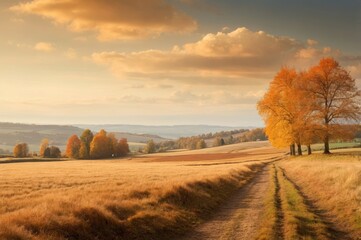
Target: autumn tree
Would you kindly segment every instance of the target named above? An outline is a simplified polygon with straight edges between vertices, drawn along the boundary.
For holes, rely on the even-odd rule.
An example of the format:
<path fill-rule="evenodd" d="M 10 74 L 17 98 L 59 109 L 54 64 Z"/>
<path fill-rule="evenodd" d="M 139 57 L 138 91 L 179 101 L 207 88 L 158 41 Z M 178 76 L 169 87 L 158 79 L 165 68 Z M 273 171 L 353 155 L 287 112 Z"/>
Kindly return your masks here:
<path fill-rule="evenodd" d="M 66 155 L 70 158 L 79 158 L 79 153 L 81 145 L 81 142 L 77 135 L 72 135 L 68 140 L 66 148 Z"/>
<path fill-rule="evenodd" d="M 324 153 L 326 154 L 330 153 L 329 141 L 336 136 L 336 132 L 338 125 L 359 120 L 361 115 L 360 102 L 360 91 L 356 88 L 355 80 L 350 76 L 349 72 L 342 68 L 336 60 L 332 58 L 325 58 L 320 60 L 319 64 L 311 68 L 308 72 L 308 81 L 305 87 L 312 96 L 315 102 L 313 111 L 315 112 L 315 117 L 321 125 L 322 139 L 324 143 Z"/>
<path fill-rule="evenodd" d="M 49 146 L 49 140 L 45 138 L 45 139 L 42 140 L 40 145 L 39 156 L 40 156 L 44 157 L 44 153 L 45 151 Z"/>
<path fill-rule="evenodd" d="M 80 137 L 81 142 L 81 146 L 79 152 L 79 158 L 84 159 L 86 159 L 90 157 L 90 145 L 92 141 L 94 136 L 90 129 L 85 129 Z"/>
<path fill-rule="evenodd" d="M 44 150 L 43 157 L 46 158 L 50 158 L 51 156 L 50 147 L 48 147 Z"/>
<path fill-rule="evenodd" d="M 49 156 L 47 157 L 54 158 L 60 158 L 61 156 L 61 152 L 59 148 L 55 146 L 51 146 L 48 151 L 49 152 Z"/>
<path fill-rule="evenodd" d="M 120 139 L 117 145 L 117 148 L 115 154 L 116 152 L 116 156 L 121 157 L 121 156 L 125 156 L 130 152 L 129 145 L 126 138 L 121 138 L 123 139 Z"/>
<path fill-rule="evenodd" d="M 84 144 L 85 143 L 81 141 L 81 143 L 79 151 L 79 159 L 86 159 L 90 158 L 90 154 L 88 153 L 86 145 Z"/>
<path fill-rule="evenodd" d="M 109 143 L 111 146 L 111 156 L 115 157 L 116 155 L 116 154 L 118 147 L 118 142 L 117 138 L 116 138 L 114 133 L 108 133 L 107 135 Z"/>
<path fill-rule="evenodd" d="M 283 147 L 290 146 L 290 152 L 292 156 L 296 154 L 295 145 L 297 145 L 297 151 L 299 155 L 302 155 L 302 151 L 301 146 L 305 136 L 305 132 L 312 124 L 312 115 L 313 113 L 310 107 L 313 101 L 307 98 L 307 91 L 303 90 L 301 86 L 304 84 L 305 79 L 303 74 L 298 74 L 295 69 L 283 67 L 276 75 L 272 82 L 271 82 L 268 90 L 262 99 L 258 102 L 258 111 L 263 118 L 266 126 L 265 131 L 271 143 L 276 147 Z"/>
<path fill-rule="evenodd" d="M 27 157 L 29 152 L 29 149 L 27 144 L 26 143 L 22 143 L 20 144 L 16 144 L 13 151 L 14 155 L 14 157 L 23 158 L 23 157 Z"/>
<path fill-rule="evenodd" d="M 90 157 L 94 159 L 96 159 L 107 158 L 112 157 L 113 149 L 113 144 L 111 139 L 107 136 L 107 132 L 106 131 L 102 129 L 100 132 L 95 135 L 90 145 Z"/>

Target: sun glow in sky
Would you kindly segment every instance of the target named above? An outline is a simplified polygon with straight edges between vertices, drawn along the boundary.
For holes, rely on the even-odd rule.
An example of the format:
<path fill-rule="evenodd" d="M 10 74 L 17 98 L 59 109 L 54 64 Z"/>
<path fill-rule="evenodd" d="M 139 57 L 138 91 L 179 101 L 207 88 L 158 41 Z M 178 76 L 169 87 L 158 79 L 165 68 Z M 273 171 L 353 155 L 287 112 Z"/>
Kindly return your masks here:
<path fill-rule="evenodd" d="M 164 124 L 210 124 L 240 126 L 261 126 L 262 122 L 257 113 L 256 104 L 267 88 L 269 82 L 281 66 L 294 66 L 302 70 L 326 56 L 332 56 L 351 72 L 352 76 L 361 82 L 361 2 L 357 0 L 331 1 L 241 0 L 146 0 L 1 0 L 0 5 L 0 108 L 0 121 L 67 124 L 78 123 L 106 123 L 159 125 Z"/>

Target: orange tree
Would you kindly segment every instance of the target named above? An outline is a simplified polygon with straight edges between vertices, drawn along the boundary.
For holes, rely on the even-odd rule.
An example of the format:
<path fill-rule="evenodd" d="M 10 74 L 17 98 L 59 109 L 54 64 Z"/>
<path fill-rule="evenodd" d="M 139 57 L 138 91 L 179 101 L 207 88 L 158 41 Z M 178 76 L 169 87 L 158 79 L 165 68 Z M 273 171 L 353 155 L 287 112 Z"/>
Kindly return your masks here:
<path fill-rule="evenodd" d="M 342 135 L 339 125 L 343 125 L 352 122 L 357 122 L 360 118 L 361 114 L 360 103 L 360 91 L 357 89 L 355 81 L 345 69 L 341 67 L 337 61 L 332 58 L 325 58 L 320 60 L 319 64 L 309 69 L 305 88 L 314 100 L 313 109 L 316 118 L 320 126 L 321 137 L 324 143 L 324 153 L 326 154 L 330 153 L 329 144 L 330 139 L 337 137 L 338 135 Z"/>
<path fill-rule="evenodd" d="M 271 143 L 276 147 L 282 148 L 283 147 L 290 146 L 290 152 L 292 156 L 296 154 L 295 145 L 297 145 L 297 151 L 299 155 L 302 155 L 301 145 L 306 143 L 309 145 L 313 136 L 310 127 L 312 124 L 312 110 L 310 106 L 313 101 L 305 101 L 304 99 L 309 97 L 306 91 L 304 91 L 301 87 L 304 81 L 304 74 L 297 73 L 295 69 L 283 67 L 276 75 L 272 82 L 271 82 L 268 90 L 262 99 L 258 103 L 258 110 L 265 122 L 265 131 Z"/>

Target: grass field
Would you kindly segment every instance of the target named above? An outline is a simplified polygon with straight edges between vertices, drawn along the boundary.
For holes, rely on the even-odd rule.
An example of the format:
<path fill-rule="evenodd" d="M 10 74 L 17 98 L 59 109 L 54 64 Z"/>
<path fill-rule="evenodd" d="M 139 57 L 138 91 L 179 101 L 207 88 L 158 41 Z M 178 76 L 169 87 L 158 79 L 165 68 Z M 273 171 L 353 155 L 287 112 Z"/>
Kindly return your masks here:
<path fill-rule="evenodd" d="M 247 146 L 235 145 L 233 150 L 228 147 L 218 148 L 208 153 L 194 151 L 144 156 L 138 158 L 118 160 L 34 162 L 18 162 L 10 161 L 0 165 L 0 239 L 166 239 L 184 232 L 202 220 L 237 189 L 244 184 L 267 162 L 283 154 L 261 143 L 255 143 Z"/>
<path fill-rule="evenodd" d="M 361 152 L 354 149 L 346 151 L 342 150 L 334 152 L 331 156 L 319 154 L 315 154 L 311 156 L 292 158 L 286 161 L 282 161 L 279 165 L 287 174 L 294 184 L 310 204 L 310 207 L 320 209 L 326 219 L 333 219 L 337 224 L 336 228 L 342 229 L 349 233 L 352 238 L 356 239 L 361 236 Z"/>
<path fill-rule="evenodd" d="M 257 239 L 359 239 L 361 236 L 361 151 L 354 149 L 336 150 L 333 155 L 314 154 L 310 156 L 296 157 L 289 157 L 273 164 L 270 173 L 270 183 L 268 191 L 265 197 L 265 213 L 263 216 Z"/>
<path fill-rule="evenodd" d="M 334 150 L 332 155 L 314 154 L 310 156 L 286 157 L 285 151 L 273 149 L 267 142 L 253 142 L 192 151 L 183 151 L 145 155 L 114 160 L 65 160 L 51 161 L 47 159 L 2 159 L 0 163 L 0 239 L 170 239 L 174 239 L 196 227 L 214 214 L 216 209 L 228 201 L 243 186 L 247 185 L 250 192 L 255 178 L 265 166 L 269 175 L 269 180 L 257 184 L 267 184 L 264 192 L 258 195 L 258 201 L 264 202 L 260 217 L 253 220 L 258 222 L 243 222 L 241 211 L 225 225 L 237 231 L 235 219 L 239 219 L 247 226 L 251 224 L 257 227 L 257 239 L 356 239 L 361 236 L 361 152 L 357 149 Z M 208 233 L 213 235 L 212 228 L 206 228 Z M 246 206 L 237 206 L 239 212 Z M 252 196 L 247 196 L 250 201 L 255 201 Z"/>

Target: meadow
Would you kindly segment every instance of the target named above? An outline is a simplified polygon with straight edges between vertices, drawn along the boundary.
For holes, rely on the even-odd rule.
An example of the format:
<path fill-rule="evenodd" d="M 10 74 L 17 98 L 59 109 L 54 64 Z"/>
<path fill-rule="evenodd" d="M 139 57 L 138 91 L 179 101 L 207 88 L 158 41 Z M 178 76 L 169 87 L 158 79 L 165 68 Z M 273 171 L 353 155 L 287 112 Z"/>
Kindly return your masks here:
<path fill-rule="evenodd" d="M 341 231 L 338 235 L 342 235 L 342 231 L 347 232 L 353 240 L 361 237 L 361 152 L 354 149 L 350 149 L 346 151 L 344 150 L 335 151 L 332 155 L 315 154 L 311 156 L 306 156 L 282 161 L 279 165 L 293 184 L 310 205 L 309 207 L 319 210 L 320 217 L 331 221 L 335 224 L 334 229 Z"/>
<path fill-rule="evenodd" d="M 325 155 L 320 153 L 316 153 L 310 156 L 288 157 L 280 161 L 273 163 L 270 167 L 270 185 L 265 198 L 265 211 L 257 239 L 359 239 L 361 236 L 361 152 L 356 149 L 343 149 L 334 151 L 333 155 Z"/>
<path fill-rule="evenodd" d="M 193 151 L 181 152 L 177 159 L 176 153 L 152 155 L 113 160 L 105 160 L 27 161 L 23 162 L 9 161 L 0 165 L 0 239 L 168 239 L 183 233 L 205 219 L 216 208 L 241 186 L 248 182 L 265 163 L 285 154 L 261 143 L 245 146 L 235 144 L 231 150 L 229 146 L 212 149 L 212 153 Z"/>
<path fill-rule="evenodd" d="M 238 211 L 230 212 L 226 219 L 220 214 L 225 223 L 236 235 L 238 220 L 245 226 L 254 225 L 256 231 L 254 239 L 356 239 L 361 236 L 361 152 L 355 149 L 334 150 L 333 155 L 314 154 L 310 156 L 286 156 L 285 151 L 272 148 L 267 142 L 254 142 L 230 145 L 206 149 L 142 155 L 120 159 L 96 160 L 2 159 L 0 163 L 0 239 L 176 239 L 209 222 L 219 210 L 226 207 L 232 196 L 238 195 L 240 201 L 232 199 L 234 204 L 244 203 L 248 201 L 263 201 L 260 215 L 252 220 L 242 220 L 242 212 L 247 210 L 247 206 L 232 206 Z M 258 181 L 257 185 L 263 184 L 265 190 L 252 196 L 248 196 L 262 171 L 268 181 Z M 208 234 L 217 234 L 213 228 L 205 228 Z"/>

